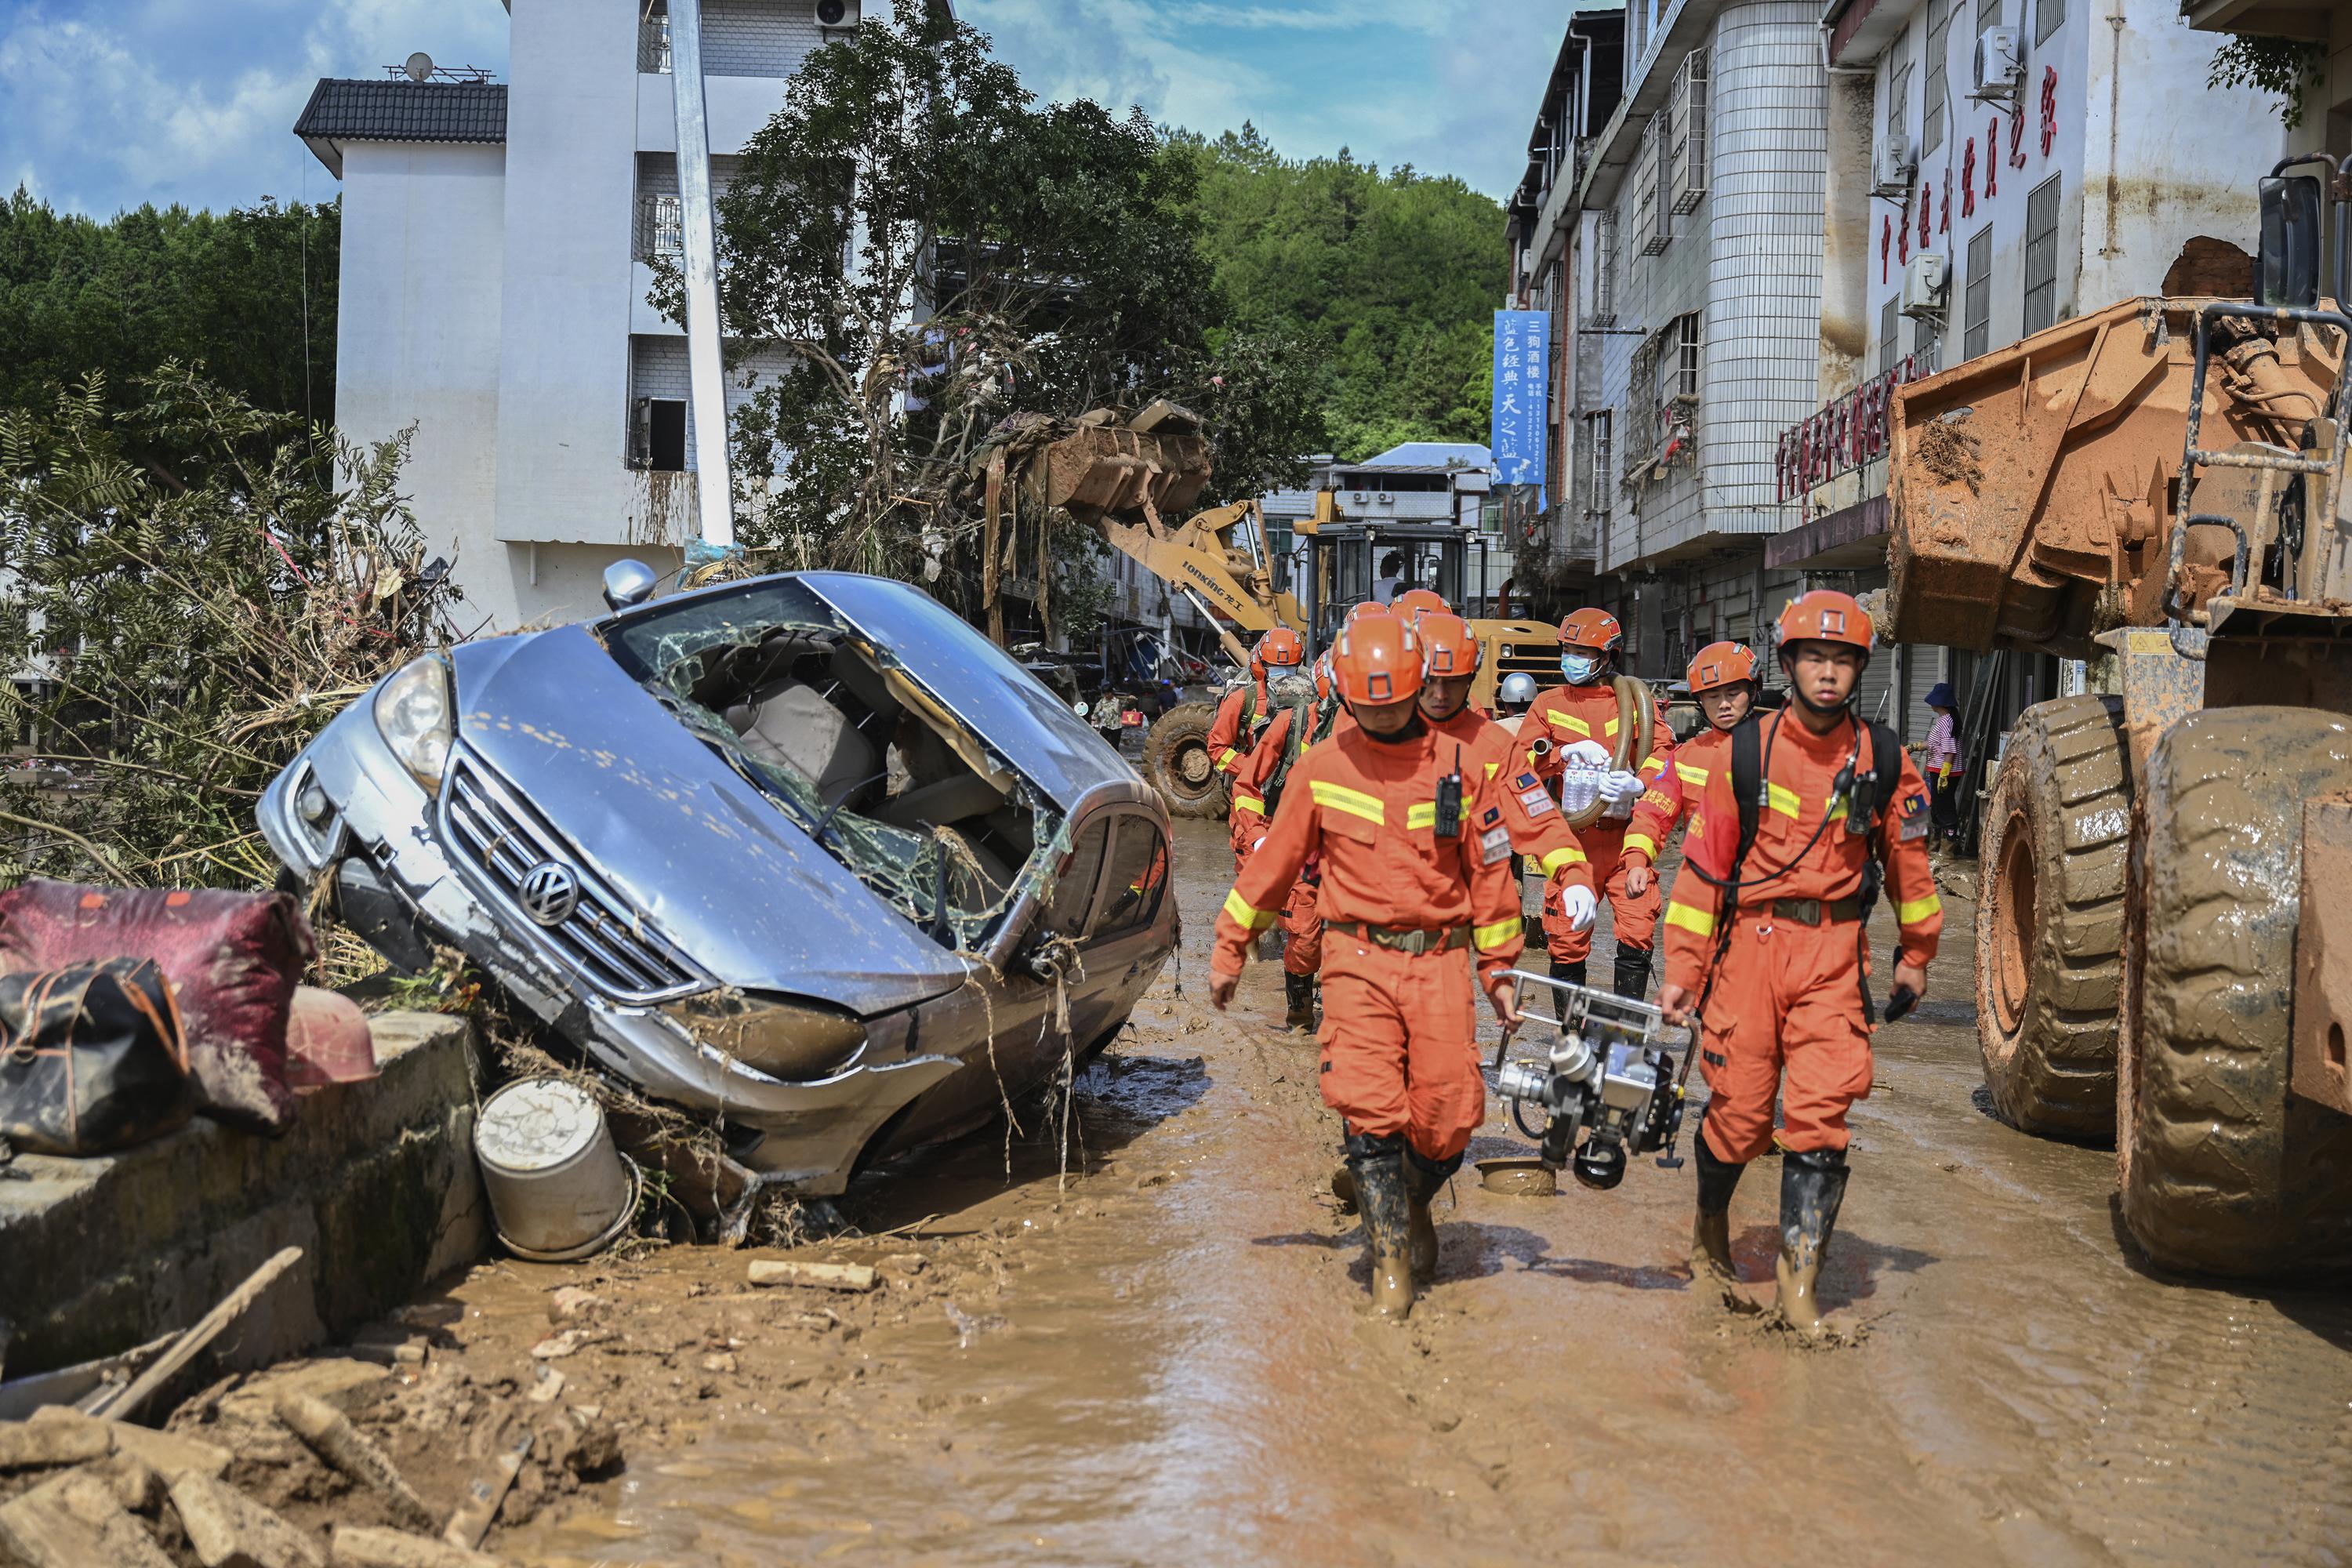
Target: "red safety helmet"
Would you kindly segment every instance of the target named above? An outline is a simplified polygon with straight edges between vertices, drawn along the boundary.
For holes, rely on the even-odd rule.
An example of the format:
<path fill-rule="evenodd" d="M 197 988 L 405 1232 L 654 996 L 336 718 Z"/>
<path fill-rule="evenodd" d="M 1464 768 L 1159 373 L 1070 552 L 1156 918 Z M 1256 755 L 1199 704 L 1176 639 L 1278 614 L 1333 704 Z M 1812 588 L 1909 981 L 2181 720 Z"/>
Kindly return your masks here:
<path fill-rule="evenodd" d="M 1592 652 L 1614 652 L 1622 643 L 1622 627 L 1614 616 L 1598 608 L 1585 607 L 1574 611 L 1561 623 L 1559 633 L 1562 644 Z"/>
<path fill-rule="evenodd" d="M 1391 607 L 1373 601 L 1366 601 L 1352 607 L 1348 613 L 1342 623 L 1343 630 L 1360 624 L 1368 618 L 1391 616 L 1394 613 Z"/>
<path fill-rule="evenodd" d="M 1276 668 L 1296 668 L 1305 661 L 1306 651 L 1304 640 L 1299 633 L 1286 626 L 1276 626 L 1263 635 L 1257 646 L 1255 657 L 1265 666 Z"/>
<path fill-rule="evenodd" d="M 1318 658 L 1313 668 L 1318 702 L 1328 701 L 1332 696 L 1333 683 L 1330 650 L 1327 648 L 1325 652 Z"/>
<path fill-rule="evenodd" d="M 1451 614 L 1450 606 L 1442 595 L 1430 589 L 1415 587 L 1395 595 L 1391 606 L 1393 613 L 1411 623 L 1425 614 Z"/>
<path fill-rule="evenodd" d="M 1872 649 L 1873 622 L 1852 595 L 1832 590 L 1819 589 L 1807 592 L 1785 606 L 1778 621 L 1778 636 L 1782 647 L 1792 642 L 1816 640 L 1857 647 L 1866 654 Z"/>
<path fill-rule="evenodd" d="M 1431 612 L 1422 615 L 1413 624 L 1423 647 L 1428 678 L 1452 678 L 1475 675 L 1482 665 L 1483 647 L 1464 619 L 1450 613 Z"/>
<path fill-rule="evenodd" d="M 1694 696 L 1736 683 L 1755 680 L 1757 660 L 1753 650 L 1735 641 L 1718 641 L 1703 647 L 1692 661 L 1687 671 L 1688 690 Z"/>
<path fill-rule="evenodd" d="M 1387 705 L 1417 697 L 1423 681 L 1423 645 L 1414 629 L 1397 616 L 1383 615 L 1368 617 L 1341 632 L 1334 647 L 1333 670 L 1341 697 L 1351 704 Z"/>

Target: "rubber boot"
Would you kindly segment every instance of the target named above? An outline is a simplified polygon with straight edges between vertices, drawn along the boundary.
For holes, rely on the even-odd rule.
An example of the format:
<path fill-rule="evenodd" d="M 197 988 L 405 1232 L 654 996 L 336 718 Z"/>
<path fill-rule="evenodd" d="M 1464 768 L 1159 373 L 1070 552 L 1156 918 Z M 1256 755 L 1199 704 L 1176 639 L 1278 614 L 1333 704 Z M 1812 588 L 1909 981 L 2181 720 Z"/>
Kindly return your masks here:
<path fill-rule="evenodd" d="M 1581 960 L 1567 964 L 1553 957 L 1548 961 L 1550 978 L 1581 986 L 1587 984 L 1587 961 Z M 1561 1016 L 1565 1010 L 1566 997 L 1554 993 L 1555 1018 Z"/>
<path fill-rule="evenodd" d="M 1410 1315 L 1416 1291 L 1410 1262 L 1410 1208 L 1404 1173 L 1404 1140 L 1398 1133 L 1378 1138 L 1350 1132 L 1347 1140 L 1348 1156 L 1370 1252 L 1372 1307 L 1376 1316 L 1402 1321 Z"/>
<path fill-rule="evenodd" d="M 1693 1141 L 1697 1175 L 1697 1195 L 1690 1264 L 1695 1286 L 1712 1280 L 1729 1296 L 1738 1280 L 1729 1248 L 1728 1207 L 1746 1166 L 1718 1160 L 1708 1143 L 1703 1117 Z"/>
<path fill-rule="evenodd" d="M 1287 1028 L 1293 1031 L 1311 1031 L 1315 1028 L 1316 981 L 1314 976 L 1285 973 L 1285 983 L 1287 1009 L 1286 1022 Z"/>
<path fill-rule="evenodd" d="M 1638 1001 L 1644 1000 L 1648 988 L 1652 965 L 1652 952 L 1621 944 L 1616 948 L 1612 989 L 1619 996 Z"/>
<path fill-rule="evenodd" d="M 1791 1150 L 1783 1156 L 1780 1211 L 1781 1247 L 1776 1266 L 1780 1316 L 1790 1326 L 1808 1335 L 1819 1335 L 1824 1327 L 1816 1286 L 1849 1176 L 1844 1150 Z"/>
<path fill-rule="evenodd" d="M 1409 1214 L 1409 1252 L 1412 1273 L 1416 1285 L 1425 1285 L 1434 1281 L 1438 1259 L 1438 1240 L 1429 1205 L 1460 1165 L 1463 1158 L 1458 1154 L 1446 1161 L 1433 1161 L 1407 1145 L 1404 1169 Z"/>

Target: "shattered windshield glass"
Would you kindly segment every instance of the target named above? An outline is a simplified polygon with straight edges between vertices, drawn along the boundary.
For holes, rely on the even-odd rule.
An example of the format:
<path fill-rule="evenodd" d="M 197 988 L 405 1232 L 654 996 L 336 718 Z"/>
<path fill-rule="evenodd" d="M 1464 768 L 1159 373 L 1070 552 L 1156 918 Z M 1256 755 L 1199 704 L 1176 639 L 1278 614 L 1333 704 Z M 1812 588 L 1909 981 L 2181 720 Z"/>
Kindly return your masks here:
<path fill-rule="evenodd" d="M 952 720 L 936 698 L 797 582 L 771 578 L 620 617 L 601 628 L 611 656 L 675 716 L 877 895 L 942 945 L 966 950 L 1067 851 L 1066 829 L 984 743 Z"/>

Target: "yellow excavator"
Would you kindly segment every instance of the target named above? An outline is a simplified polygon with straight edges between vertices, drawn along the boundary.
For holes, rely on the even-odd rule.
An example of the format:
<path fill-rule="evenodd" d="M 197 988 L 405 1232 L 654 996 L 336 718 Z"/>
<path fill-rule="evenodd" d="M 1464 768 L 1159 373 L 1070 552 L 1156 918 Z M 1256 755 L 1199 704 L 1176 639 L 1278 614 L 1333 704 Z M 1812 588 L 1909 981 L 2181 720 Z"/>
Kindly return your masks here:
<path fill-rule="evenodd" d="M 1213 627 L 1234 667 L 1230 679 L 1245 679 L 1251 648 L 1263 633 L 1281 626 L 1301 633 L 1312 656 L 1329 642 L 1346 611 L 1369 595 L 1375 552 L 1401 547 L 1436 557 L 1436 589 L 1455 604 L 1465 604 L 1486 574 L 1470 570 L 1486 546 L 1484 535 L 1456 526 L 1347 518 L 1334 490 L 1318 490 L 1313 512 L 1292 525 L 1307 544 L 1304 563 L 1269 555 L 1263 509 L 1256 500 L 1239 501 L 1197 512 L 1180 523 L 1164 520 L 1196 500 L 1212 470 L 1209 446 L 1194 416 L 1163 400 L 1128 419 L 1100 409 L 1058 432 L 1038 426 L 1038 439 L 1010 441 L 977 463 L 989 480 L 991 519 L 1008 502 L 1019 510 L 1062 508 L 1192 605 Z M 1180 703 L 1157 718 L 1146 737 L 1141 767 L 1176 816 L 1223 816 L 1229 794 L 1205 744 L 1216 701 Z M 1486 651 L 1472 701 L 1490 710 L 1502 676 L 1523 670 L 1545 684 L 1559 676 L 1559 636 L 1550 624 L 1510 617 L 1504 616 L 1470 621 Z"/>

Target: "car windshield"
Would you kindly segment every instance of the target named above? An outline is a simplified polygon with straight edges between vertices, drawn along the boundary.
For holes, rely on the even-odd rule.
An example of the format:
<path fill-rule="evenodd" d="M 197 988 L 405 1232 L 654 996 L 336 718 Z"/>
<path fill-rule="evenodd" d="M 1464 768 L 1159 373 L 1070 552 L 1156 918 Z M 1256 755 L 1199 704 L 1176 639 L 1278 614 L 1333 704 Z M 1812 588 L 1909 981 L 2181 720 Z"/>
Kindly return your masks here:
<path fill-rule="evenodd" d="M 969 951 L 1018 898 L 1068 850 L 1063 824 L 983 741 L 956 721 L 940 700 L 795 580 L 763 577 L 728 592 L 693 596 L 608 622 L 602 639 L 614 658 L 728 763 L 887 902 L 943 945 Z"/>

